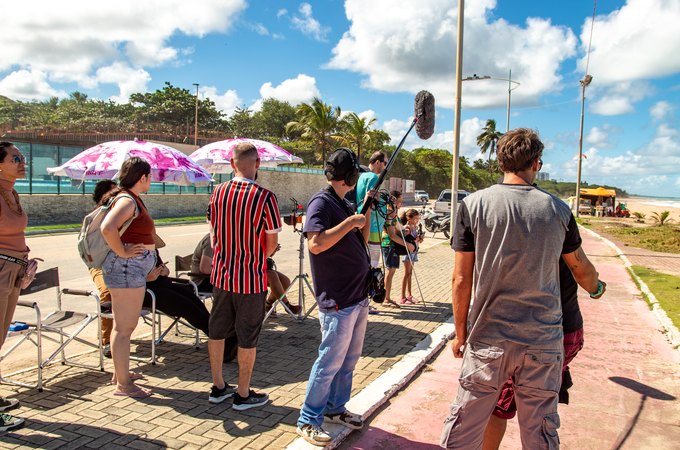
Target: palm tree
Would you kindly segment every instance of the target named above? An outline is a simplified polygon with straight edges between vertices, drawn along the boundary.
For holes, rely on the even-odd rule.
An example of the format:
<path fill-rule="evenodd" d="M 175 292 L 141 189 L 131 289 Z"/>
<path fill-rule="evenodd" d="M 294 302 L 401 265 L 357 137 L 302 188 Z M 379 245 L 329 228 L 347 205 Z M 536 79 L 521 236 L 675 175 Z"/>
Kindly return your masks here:
<path fill-rule="evenodd" d="M 320 154 L 322 162 L 326 160 L 326 154 L 336 143 L 336 139 L 334 135 L 338 128 L 341 113 L 341 109 L 325 103 L 318 98 L 314 98 L 311 104 L 303 103 L 298 106 L 296 112 L 298 120 L 290 122 L 286 125 L 286 133 L 298 132 L 303 139 L 310 141 L 314 144 L 316 152 Z"/>
<path fill-rule="evenodd" d="M 488 119 L 483 129 L 481 134 L 477 138 L 477 144 L 480 148 L 481 153 L 483 154 L 489 151 L 488 160 L 491 161 L 492 156 L 495 152 L 496 146 L 497 141 L 503 136 L 503 133 L 496 130 L 496 122 L 492 119 Z"/>
<path fill-rule="evenodd" d="M 358 159 L 361 160 L 361 155 L 362 149 L 369 145 L 372 139 L 371 126 L 377 120 L 374 118 L 367 119 L 359 116 L 353 112 L 345 116 L 340 123 L 340 131 L 338 138 L 341 144 L 356 149 Z"/>
<path fill-rule="evenodd" d="M 668 224 L 668 223 L 673 221 L 674 220 L 670 218 L 670 211 L 664 211 L 660 213 L 656 212 L 652 212 L 652 216 L 651 217 L 652 219 L 657 225 L 662 226 Z"/>

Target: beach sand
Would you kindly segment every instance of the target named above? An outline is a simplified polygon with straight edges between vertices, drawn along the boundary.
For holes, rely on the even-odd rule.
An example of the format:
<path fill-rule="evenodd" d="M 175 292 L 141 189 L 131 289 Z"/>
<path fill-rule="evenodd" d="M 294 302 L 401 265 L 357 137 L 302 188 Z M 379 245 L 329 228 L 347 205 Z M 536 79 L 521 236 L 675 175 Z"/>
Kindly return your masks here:
<path fill-rule="evenodd" d="M 645 214 L 647 219 L 649 220 L 653 212 L 657 212 L 670 211 L 670 216 L 674 221 L 674 223 L 680 223 L 680 202 L 676 201 L 666 201 L 658 199 L 654 199 L 637 197 L 629 197 L 627 198 L 617 198 L 618 201 L 625 203 L 627 208 L 631 213 L 638 212 Z"/>

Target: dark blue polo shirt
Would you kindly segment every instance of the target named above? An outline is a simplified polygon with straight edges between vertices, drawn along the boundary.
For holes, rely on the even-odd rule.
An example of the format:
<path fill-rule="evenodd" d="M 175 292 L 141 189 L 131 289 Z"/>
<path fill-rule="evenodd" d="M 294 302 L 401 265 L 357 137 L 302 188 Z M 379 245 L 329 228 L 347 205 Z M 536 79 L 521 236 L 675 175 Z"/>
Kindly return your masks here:
<path fill-rule="evenodd" d="M 369 269 L 369 261 L 366 247 L 360 233 L 356 231 L 351 231 L 332 247 L 317 255 L 310 254 L 310 263 L 313 282 L 317 302 L 320 308 L 327 310 L 342 309 L 363 301 L 367 298 L 367 284 Z M 324 189 L 314 195 L 308 204 L 304 232 L 321 232 L 333 228 L 350 216 L 351 210 L 349 204 L 328 189 Z"/>

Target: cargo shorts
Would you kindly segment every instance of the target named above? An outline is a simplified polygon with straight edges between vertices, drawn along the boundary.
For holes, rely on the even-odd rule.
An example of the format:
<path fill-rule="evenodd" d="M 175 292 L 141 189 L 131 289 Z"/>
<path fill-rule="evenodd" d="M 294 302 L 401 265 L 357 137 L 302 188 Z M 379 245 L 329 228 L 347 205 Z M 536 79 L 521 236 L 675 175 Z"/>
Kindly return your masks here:
<path fill-rule="evenodd" d="M 501 387 L 509 377 L 513 377 L 522 447 L 534 449 L 559 449 L 557 405 L 563 358 L 563 347 L 561 341 L 534 347 L 506 341 L 493 344 L 476 341 L 467 343 L 463 356 L 457 396 L 445 421 L 441 439 L 442 448 L 469 449 L 481 448 L 486 425 L 499 397 Z"/>

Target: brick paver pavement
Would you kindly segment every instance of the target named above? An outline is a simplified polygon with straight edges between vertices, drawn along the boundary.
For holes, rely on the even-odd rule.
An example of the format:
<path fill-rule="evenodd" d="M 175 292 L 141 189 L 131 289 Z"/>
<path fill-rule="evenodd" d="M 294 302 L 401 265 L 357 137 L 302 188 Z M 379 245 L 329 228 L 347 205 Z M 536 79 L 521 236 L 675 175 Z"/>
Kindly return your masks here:
<path fill-rule="evenodd" d="M 109 383 L 112 367 L 111 360 L 106 360 L 106 373 L 55 364 L 47 368 L 44 393 L 33 389 L 2 387 L 5 395 L 13 391 L 23 406 L 16 413 L 27 420 L 25 428 L 0 436 L 1 448 L 99 448 L 103 449 L 132 448 L 140 449 L 177 448 L 282 449 L 296 438 L 295 425 L 303 398 L 310 369 L 316 356 L 320 333 L 315 311 L 309 319 L 299 324 L 280 312 L 278 318 L 268 320 L 263 329 L 253 379 L 253 387 L 270 393 L 271 402 L 266 407 L 242 412 L 232 411 L 230 401 L 217 405 L 208 404 L 207 397 L 211 383 L 209 365 L 205 348 L 194 350 L 191 339 L 172 336 L 157 348 L 159 363 L 155 366 L 133 362 L 130 369 L 143 371 L 147 378 L 139 384 L 153 388 L 155 395 L 148 399 L 138 400 L 111 396 L 114 389 Z M 371 315 L 363 353 L 355 373 L 353 394 L 357 393 L 398 361 L 418 343 L 451 316 L 450 297 L 450 278 L 453 261 L 451 250 L 443 242 L 421 252 L 416 272 L 428 306 L 408 306 L 399 310 L 382 308 L 380 315 Z M 236 383 L 237 365 L 229 362 L 225 367 L 226 382 Z M 148 354 L 149 346 L 142 341 L 133 341 L 133 346 Z M 400 287 L 402 270 L 395 275 L 394 293 Z M 33 382 L 36 373 L 32 370 L 20 376 Z M 92 361 L 95 354 L 89 353 L 80 358 Z M 298 298 L 294 291 L 289 298 Z M 414 295 L 418 291 L 414 280 Z"/>

